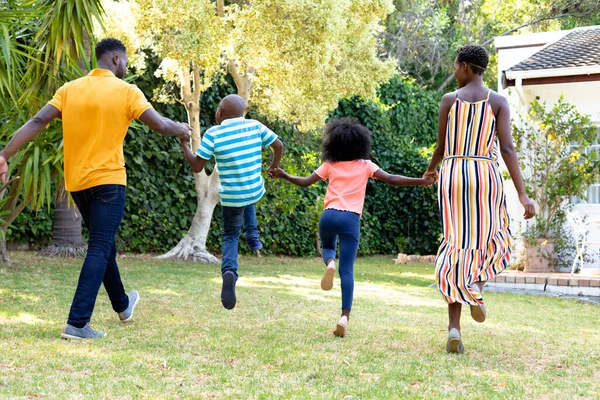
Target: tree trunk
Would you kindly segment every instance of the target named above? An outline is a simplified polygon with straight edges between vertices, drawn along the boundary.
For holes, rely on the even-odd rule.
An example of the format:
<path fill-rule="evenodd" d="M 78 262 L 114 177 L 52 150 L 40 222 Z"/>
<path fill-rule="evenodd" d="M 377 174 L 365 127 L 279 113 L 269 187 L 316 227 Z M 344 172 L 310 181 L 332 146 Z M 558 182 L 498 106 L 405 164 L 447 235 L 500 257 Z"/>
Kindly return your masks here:
<path fill-rule="evenodd" d="M 69 196 L 65 189 L 63 182 L 57 190 L 57 194 L 55 200 L 52 240 L 49 246 L 38 254 L 44 256 L 73 257 L 84 257 L 87 251 L 87 247 L 82 238 L 82 231 L 81 216 L 75 204 L 69 204 Z"/>
<path fill-rule="evenodd" d="M 164 259 L 176 259 L 195 262 L 200 261 L 210 263 L 218 263 L 220 260 L 206 250 L 206 242 L 214 209 L 220 199 L 218 193 L 219 181 L 217 172 L 216 170 L 209 176 L 203 171 L 195 175 L 195 184 L 197 199 L 197 209 L 188 232 L 182 240 L 171 250 L 167 253 L 157 258 Z"/>
<path fill-rule="evenodd" d="M 161 259 L 173 259 L 198 262 L 219 263 L 219 259 L 206 250 L 206 242 L 214 209 L 220 199 L 218 192 L 219 182 L 217 167 L 209 177 L 204 170 L 194 176 L 197 201 L 197 209 L 187 234 L 175 247 L 165 254 L 157 257 Z M 192 149 L 196 150 L 199 146 L 201 138 L 200 131 L 200 73 L 194 65 L 193 74 L 193 83 L 188 71 L 183 70 L 181 86 L 182 95 L 188 116 L 189 123 L 192 128 Z M 192 92 L 192 82 L 195 88 Z"/>
<path fill-rule="evenodd" d="M 85 257 L 87 250 L 87 246 L 82 238 L 82 229 L 81 216 L 75 204 L 69 204 L 69 197 L 63 180 L 60 186 L 56 188 L 56 193 L 54 207 L 54 214 L 52 235 L 52 239 L 50 244 L 47 248 L 40 251 L 38 255 L 45 256 L 54 256 L 70 258 L 73 257 Z M 85 49 L 85 55 L 86 59 L 80 58 L 78 61 L 78 65 L 84 75 L 88 73 L 86 63 L 90 63 L 91 53 L 91 47 L 89 34 L 84 31 L 83 38 Z M 74 46 L 72 40 L 70 46 Z"/>
<path fill-rule="evenodd" d="M 11 262 L 9 257 L 8 255 L 6 241 L 6 229 L 4 228 L 3 227 L 2 232 L 0 235 L 0 265 L 4 264 L 10 266 Z"/>
<path fill-rule="evenodd" d="M 17 177 L 10 179 L 0 188 L 0 197 L 3 201 L 0 210 L 0 215 L 8 215 L 7 217 L 3 217 L 3 222 L 0 226 L 0 264 L 11 264 L 6 245 L 6 233 L 8 228 L 18 216 L 31 202 L 31 195 L 28 197 L 23 199 L 19 204 L 20 193 L 15 189 L 19 187 L 20 177 Z M 4 200 L 4 196 L 7 188 L 12 185 L 13 189 Z"/>

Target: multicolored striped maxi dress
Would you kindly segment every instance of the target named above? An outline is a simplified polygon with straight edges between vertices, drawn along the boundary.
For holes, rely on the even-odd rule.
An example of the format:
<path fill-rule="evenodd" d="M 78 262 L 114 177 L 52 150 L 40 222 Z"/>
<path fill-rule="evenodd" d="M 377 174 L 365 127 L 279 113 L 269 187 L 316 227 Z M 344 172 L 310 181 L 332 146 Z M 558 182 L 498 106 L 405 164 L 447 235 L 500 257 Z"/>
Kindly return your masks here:
<path fill-rule="evenodd" d="M 488 280 L 504 270 L 511 260 L 511 239 L 502 178 L 498 166 L 498 149 L 496 141 L 496 120 L 489 102 L 489 91 L 487 99 L 479 102 L 465 102 L 457 97 L 448 114 L 445 147 L 445 157 L 442 163 L 439 181 L 439 202 L 443 232 L 443 237 L 436 259 L 436 284 L 448 303 L 456 302 L 473 305 L 483 304 L 481 295 L 469 286 L 475 282 Z"/>

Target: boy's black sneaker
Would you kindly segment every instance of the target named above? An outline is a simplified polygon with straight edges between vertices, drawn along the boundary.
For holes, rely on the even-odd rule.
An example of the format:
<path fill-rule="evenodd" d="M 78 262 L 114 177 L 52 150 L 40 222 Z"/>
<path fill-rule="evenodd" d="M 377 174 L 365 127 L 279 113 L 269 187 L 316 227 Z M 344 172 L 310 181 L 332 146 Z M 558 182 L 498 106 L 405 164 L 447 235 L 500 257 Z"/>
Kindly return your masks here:
<path fill-rule="evenodd" d="M 221 296 L 221 300 L 223 307 L 229 310 L 234 308 L 236 304 L 236 298 L 235 291 L 236 279 L 235 274 L 231 271 L 226 271 L 222 276 L 223 279 Z"/>

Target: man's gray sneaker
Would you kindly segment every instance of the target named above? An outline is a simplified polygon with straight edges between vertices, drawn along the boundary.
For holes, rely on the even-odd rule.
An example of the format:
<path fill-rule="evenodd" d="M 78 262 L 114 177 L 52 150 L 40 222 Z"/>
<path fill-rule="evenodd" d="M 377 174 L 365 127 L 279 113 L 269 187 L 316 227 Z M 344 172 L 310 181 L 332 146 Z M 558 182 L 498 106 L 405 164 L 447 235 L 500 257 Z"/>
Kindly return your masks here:
<path fill-rule="evenodd" d="M 107 336 L 105 332 L 100 332 L 94 331 L 88 322 L 83 328 L 77 328 L 71 325 L 67 324 L 64 328 L 61 334 L 61 338 L 66 339 L 74 339 L 78 340 L 89 339 L 95 339 Z"/>
<path fill-rule="evenodd" d="M 139 300 L 139 293 L 135 290 L 131 290 L 127 295 L 129 299 L 129 304 L 126 310 L 122 312 L 118 313 L 120 320 L 124 323 L 131 321 L 133 317 L 134 310 Z"/>

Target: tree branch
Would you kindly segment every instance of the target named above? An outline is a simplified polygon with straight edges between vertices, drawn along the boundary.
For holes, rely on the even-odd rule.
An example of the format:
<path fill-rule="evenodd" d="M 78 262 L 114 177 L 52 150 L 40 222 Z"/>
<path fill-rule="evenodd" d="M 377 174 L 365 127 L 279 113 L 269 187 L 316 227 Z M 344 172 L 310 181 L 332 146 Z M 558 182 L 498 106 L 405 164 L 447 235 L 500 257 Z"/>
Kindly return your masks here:
<path fill-rule="evenodd" d="M 219 17 L 223 17 L 224 15 L 224 0 L 217 0 L 217 16 Z"/>
<path fill-rule="evenodd" d="M 554 16 L 548 16 L 524 23 L 492 38 L 482 43 L 481 46 L 485 46 L 492 42 L 495 37 L 499 37 L 508 35 L 525 27 L 533 25 L 545 21 L 568 17 L 582 18 L 590 15 L 591 11 L 583 14 L 577 14 L 565 13 Z"/>
<path fill-rule="evenodd" d="M 235 61 L 230 59 L 227 67 L 228 71 L 231 75 L 236 85 L 238 91 L 238 95 L 244 99 L 246 108 L 246 113 L 249 109 L 249 98 L 251 87 L 252 82 L 251 81 L 250 75 L 254 69 L 252 67 L 248 67 L 243 75 L 239 73 L 237 65 Z"/>
<path fill-rule="evenodd" d="M 182 97 L 184 102 L 184 104 L 187 108 L 189 102 L 192 101 L 193 95 L 191 88 L 192 83 L 189 69 L 190 68 L 186 67 L 182 69 L 181 76 L 181 81 L 180 85 L 182 93 Z"/>
<path fill-rule="evenodd" d="M 199 105 L 201 93 L 201 80 L 199 68 L 197 67 L 197 63 L 193 63 L 193 78 L 194 90 L 193 94 L 194 102 Z"/>

